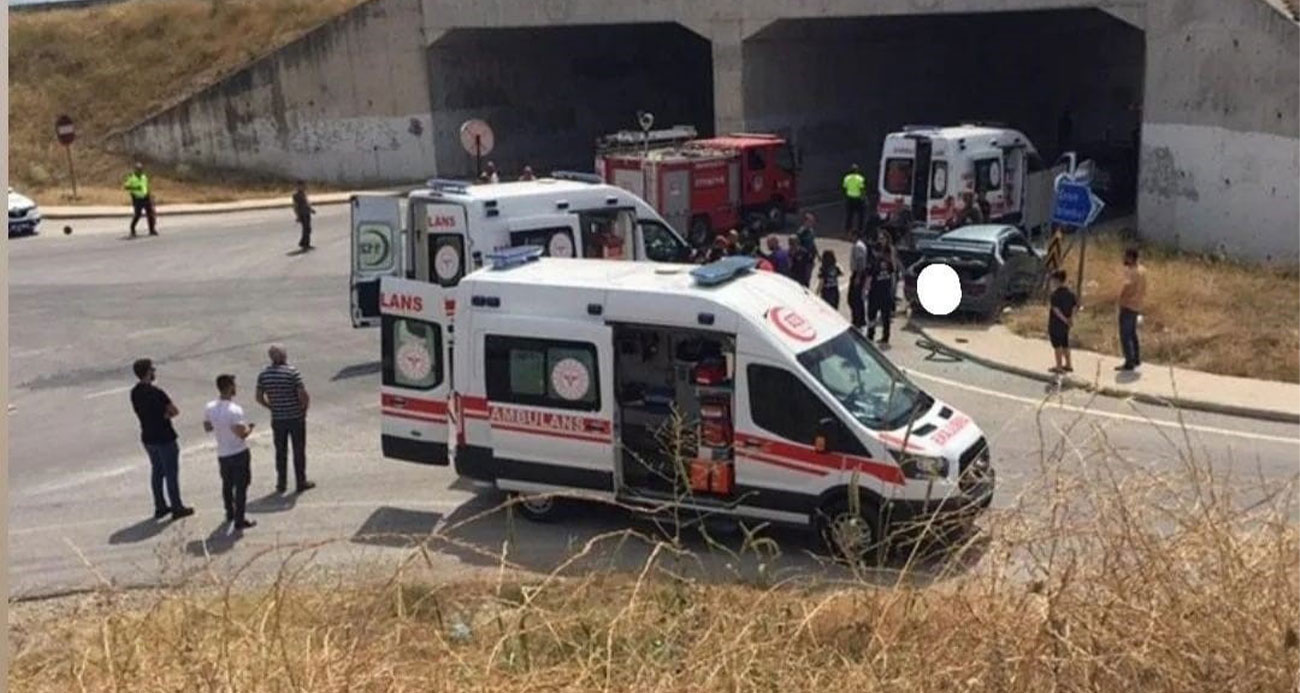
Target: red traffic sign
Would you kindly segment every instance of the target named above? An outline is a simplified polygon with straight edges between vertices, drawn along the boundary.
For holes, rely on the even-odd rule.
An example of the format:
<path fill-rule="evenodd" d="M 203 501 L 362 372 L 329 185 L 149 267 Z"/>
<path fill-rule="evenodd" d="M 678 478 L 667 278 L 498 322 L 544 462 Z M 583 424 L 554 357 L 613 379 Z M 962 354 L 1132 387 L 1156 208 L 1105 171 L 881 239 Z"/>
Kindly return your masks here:
<path fill-rule="evenodd" d="M 56 119 L 55 128 L 56 134 L 59 142 L 64 145 L 70 145 L 75 139 L 75 127 L 71 118 L 66 115 L 61 115 Z"/>

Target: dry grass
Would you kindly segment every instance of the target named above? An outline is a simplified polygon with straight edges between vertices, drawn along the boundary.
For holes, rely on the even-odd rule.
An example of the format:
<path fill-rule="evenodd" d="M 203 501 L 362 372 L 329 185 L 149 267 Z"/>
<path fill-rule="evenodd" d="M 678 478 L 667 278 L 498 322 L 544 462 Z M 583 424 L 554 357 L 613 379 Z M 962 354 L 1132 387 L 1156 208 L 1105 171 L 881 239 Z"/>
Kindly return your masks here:
<path fill-rule="evenodd" d="M 78 125 L 78 139 L 74 146 L 81 204 L 128 204 L 121 185 L 131 159 L 108 151 L 99 144 L 110 131 L 133 123 L 173 100 L 211 82 L 329 18 L 357 4 L 360 0 L 134 0 L 100 7 L 10 14 L 10 69 L 9 156 L 11 185 L 47 205 L 68 203 L 70 190 L 66 155 L 54 136 L 54 121 L 62 112 L 71 116 Z M 281 181 L 257 180 L 226 172 L 199 172 L 184 169 L 152 172 L 157 203 L 221 201 L 256 195 L 286 195 L 292 186 Z"/>
<path fill-rule="evenodd" d="M 297 568 L 285 567 L 270 588 L 235 588 L 231 577 L 216 597 L 184 588 L 167 591 L 144 606 L 127 606 L 121 595 L 104 593 L 94 608 L 11 629 L 10 690 L 593 691 L 1050 691 L 1284 691 L 1296 689 L 1300 575 L 1293 482 L 1247 488 L 1171 440 L 1176 469 L 1151 474 L 1146 463 L 1129 463 L 1106 444 L 1104 429 L 1080 427 L 1096 443 L 1089 449 L 1066 447 L 1043 452 L 1041 481 L 1021 501 L 989 518 L 983 540 L 966 545 L 984 556 L 974 569 L 955 569 L 919 587 L 905 564 L 894 581 L 865 573 L 841 582 L 766 584 L 762 580 L 699 581 L 672 569 L 679 547 L 658 542 L 648 562 L 631 572 L 605 569 L 529 577 L 502 570 L 495 579 L 453 582 L 440 579 L 420 549 L 390 580 L 322 587 L 301 583 Z M 575 558 L 629 538 L 623 532 L 591 541 Z"/>
<path fill-rule="evenodd" d="M 1180 366 L 1220 374 L 1300 383 L 1300 278 L 1294 268 L 1274 268 L 1225 261 L 1198 255 L 1144 247 L 1142 261 L 1147 270 L 1148 288 L 1143 325 L 1140 330 L 1142 361 Z M 1117 315 L 1122 276 L 1123 240 L 1111 234 L 1092 238 L 1087 247 L 1083 307 L 1072 330 L 1073 347 L 1119 356 Z M 1023 305 L 1004 317 L 1005 324 L 1018 334 L 1046 339 L 1047 312 L 1043 300 Z M 1073 289 L 1077 258 L 1077 250 L 1063 262 Z"/>

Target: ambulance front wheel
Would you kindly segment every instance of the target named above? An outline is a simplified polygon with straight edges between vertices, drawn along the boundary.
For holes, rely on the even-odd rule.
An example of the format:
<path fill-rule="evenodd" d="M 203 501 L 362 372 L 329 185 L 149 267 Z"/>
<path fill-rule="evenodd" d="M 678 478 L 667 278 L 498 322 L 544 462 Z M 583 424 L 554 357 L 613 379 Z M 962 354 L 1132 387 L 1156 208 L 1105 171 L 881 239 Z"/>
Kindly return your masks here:
<path fill-rule="evenodd" d="M 851 507 L 848 499 L 844 498 L 831 503 L 820 511 L 817 520 L 818 537 L 826 550 L 834 557 L 853 564 L 872 566 L 880 565 L 887 555 L 886 543 L 882 534 L 879 514 L 871 503 L 863 500 L 855 512 Z"/>
<path fill-rule="evenodd" d="M 522 516 L 531 521 L 543 523 L 555 521 L 561 517 L 563 509 L 563 500 L 552 495 L 538 495 L 513 492 L 509 495 L 515 502 L 514 506 Z"/>

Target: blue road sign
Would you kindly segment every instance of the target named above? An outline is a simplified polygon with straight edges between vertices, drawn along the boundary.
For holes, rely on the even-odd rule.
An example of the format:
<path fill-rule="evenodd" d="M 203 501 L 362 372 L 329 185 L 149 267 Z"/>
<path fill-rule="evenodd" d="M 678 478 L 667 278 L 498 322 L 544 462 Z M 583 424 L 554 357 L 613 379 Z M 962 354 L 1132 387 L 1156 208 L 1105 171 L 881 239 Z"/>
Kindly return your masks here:
<path fill-rule="evenodd" d="M 1063 181 L 1057 186 L 1056 197 L 1052 217 L 1054 223 L 1082 226 L 1086 225 L 1093 215 L 1093 197 L 1089 188 L 1086 184 Z"/>

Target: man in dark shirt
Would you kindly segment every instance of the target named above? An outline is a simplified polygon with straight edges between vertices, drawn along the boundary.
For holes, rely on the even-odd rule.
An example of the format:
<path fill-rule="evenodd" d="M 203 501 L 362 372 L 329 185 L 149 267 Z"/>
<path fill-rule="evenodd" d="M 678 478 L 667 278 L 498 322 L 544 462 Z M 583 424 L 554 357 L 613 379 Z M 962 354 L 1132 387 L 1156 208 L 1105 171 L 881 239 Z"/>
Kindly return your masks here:
<path fill-rule="evenodd" d="M 1071 357 L 1069 347 L 1069 333 L 1077 304 L 1077 297 L 1066 285 L 1066 271 L 1057 269 L 1051 276 L 1052 291 L 1050 298 L 1048 329 L 1049 340 L 1054 350 L 1055 365 L 1050 371 L 1056 373 L 1072 373 Z"/>
<path fill-rule="evenodd" d="M 131 390 L 131 402 L 141 426 L 141 439 L 150 460 L 152 470 L 151 483 L 155 509 L 154 517 L 159 520 L 170 513 L 175 520 L 194 514 L 193 508 L 185 507 L 181 499 L 179 487 L 179 454 L 178 437 L 170 420 L 179 414 L 178 410 L 164 391 L 153 384 L 157 372 L 150 358 L 142 358 L 134 361 L 133 370 L 140 382 Z"/>
<path fill-rule="evenodd" d="M 299 180 L 296 184 L 296 189 L 292 197 L 295 216 L 301 227 L 301 234 L 299 247 L 305 251 L 313 248 L 310 244 L 312 216 L 315 212 L 309 202 L 305 189 L 305 181 Z"/>
<path fill-rule="evenodd" d="M 287 353 L 283 346 L 277 344 L 271 346 L 267 352 L 272 363 L 259 374 L 256 387 L 256 398 L 258 403 L 270 410 L 276 461 L 277 481 L 276 492 L 284 493 L 287 486 L 287 469 L 288 445 L 292 442 L 296 488 L 296 492 L 300 493 L 316 486 L 306 478 L 305 434 L 305 419 L 310 400 L 298 370 L 287 363 Z"/>

